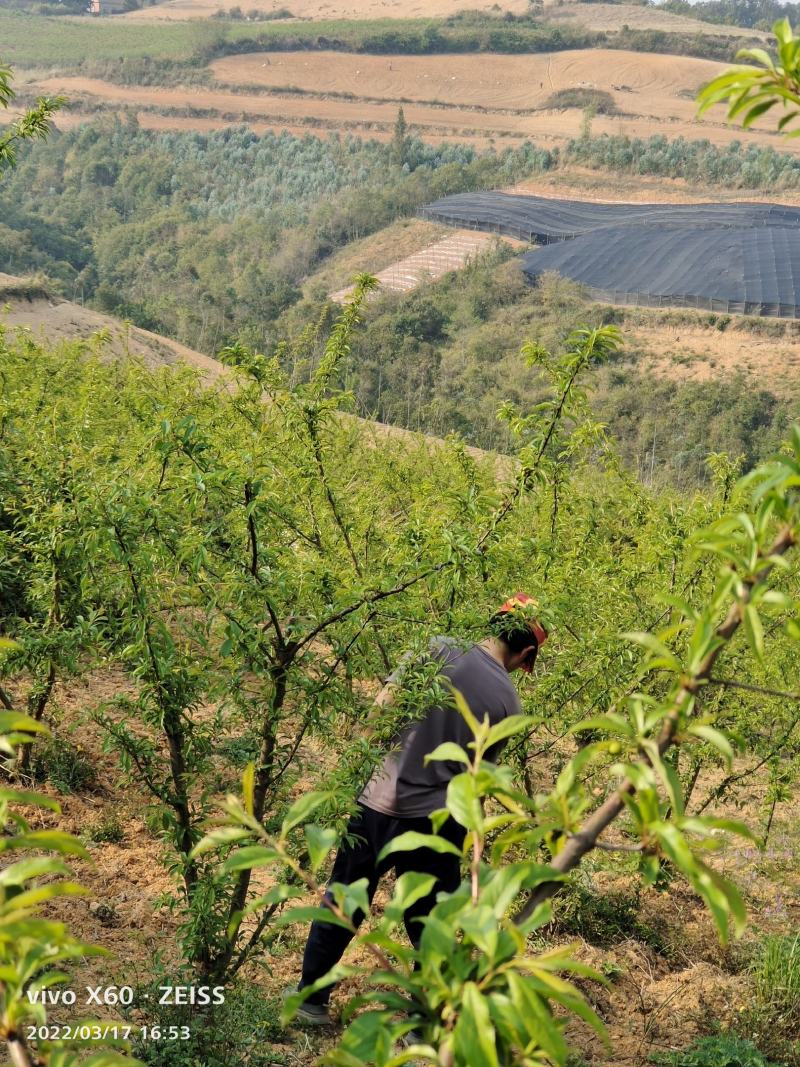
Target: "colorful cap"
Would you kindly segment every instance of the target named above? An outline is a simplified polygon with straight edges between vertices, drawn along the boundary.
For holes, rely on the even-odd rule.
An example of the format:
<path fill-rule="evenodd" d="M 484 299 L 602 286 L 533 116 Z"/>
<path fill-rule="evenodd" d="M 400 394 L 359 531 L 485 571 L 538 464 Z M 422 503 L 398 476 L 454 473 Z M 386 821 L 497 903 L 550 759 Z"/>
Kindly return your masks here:
<path fill-rule="evenodd" d="M 498 613 L 512 613 L 519 609 L 525 609 L 531 606 L 538 607 L 538 600 L 522 592 L 517 592 L 505 601 L 503 605 L 498 609 Z M 548 639 L 548 632 L 542 624 L 535 619 L 526 618 L 525 623 L 536 638 L 538 645 L 540 646 Z"/>

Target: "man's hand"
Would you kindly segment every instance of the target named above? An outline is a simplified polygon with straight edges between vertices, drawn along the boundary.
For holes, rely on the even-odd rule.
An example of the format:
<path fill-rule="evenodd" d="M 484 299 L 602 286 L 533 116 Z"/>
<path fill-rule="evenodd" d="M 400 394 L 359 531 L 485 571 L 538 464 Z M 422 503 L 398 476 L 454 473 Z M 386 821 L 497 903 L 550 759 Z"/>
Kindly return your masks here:
<path fill-rule="evenodd" d="M 391 682 L 387 682 L 376 696 L 365 724 L 363 733 L 366 740 L 371 740 L 380 721 L 381 716 L 380 713 L 383 708 L 390 706 L 394 698 L 394 694 L 398 684 Z"/>

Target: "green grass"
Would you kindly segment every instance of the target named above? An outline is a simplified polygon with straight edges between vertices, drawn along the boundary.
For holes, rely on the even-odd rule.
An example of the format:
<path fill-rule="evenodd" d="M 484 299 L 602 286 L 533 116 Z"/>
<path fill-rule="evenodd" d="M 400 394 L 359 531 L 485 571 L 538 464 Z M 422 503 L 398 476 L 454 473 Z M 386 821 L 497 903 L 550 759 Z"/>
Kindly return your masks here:
<path fill-rule="evenodd" d="M 199 68 L 215 56 L 262 49 L 285 50 L 295 48 L 324 49 L 381 54 L 430 54 L 487 52 L 521 54 L 603 46 L 731 59 L 733 52 L 727 38 L 683 34 L 592 31 L 570 26 L 556 27 L 523 17 L 510 22 L 490 15 L 445 19 L 392 19 L 251 23 L 227 19 L 198 20 L 153 23 L 83 17 L 51 17 L 0 10 L 0 61 L 18 67 L 78 67 L 85 61 L 109 61 L 146 58 L 177 62 L 190 60 Z"/>
<path fill-rule="evenodd" d="M 176 59 L 187 58 L 199 49 L 219 40 L 221 30 L 214 23 L 186 22 L 151 24 L 105 19 L 46 17 L 0 10 L 0 61 L 16 68 L 50 66 L 75 66 L 85 59 L 112 59 L 150 56 Z"/>
<path fill-rule="evenodd" d="M 220 19 L 149 23 L 107 19 L 48 17 L 0 10 L 0 60 L 18 67 L 61 65 L 74 66 L 84 61 L 147 57 L 182 61 L 196 56 L 198 64 L 214 55 L 247 51 L 246 42 L 254 39 L 260 47 L 282 49 L 294 47 L 323 48 L 384 53 L 496 50 L 542 51 L 554 44 L 562 48 L 602 43 L 603 34 L 561 30 L 557 45 L 548 29 L 530 25 L 509 29 L 496 20 L 484 19 L 479 27 L 446 26 L 442 19 L 331 20 L 297 23 L 270 23 Z M 501 36 L 489 38 L 490 30 Z"/>

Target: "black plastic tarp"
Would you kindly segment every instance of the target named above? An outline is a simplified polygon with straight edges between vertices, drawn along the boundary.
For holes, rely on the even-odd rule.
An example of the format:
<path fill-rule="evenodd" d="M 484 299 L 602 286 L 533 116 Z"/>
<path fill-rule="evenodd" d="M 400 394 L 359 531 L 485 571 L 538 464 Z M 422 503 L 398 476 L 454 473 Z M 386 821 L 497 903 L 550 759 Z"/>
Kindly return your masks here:
<path fill-rule="evenodd" d="M 752 314 L 800 318 L 800 209 L 760 203 L 720 204 L 604 204 L 495 193 L 453 195 L 423 207 L 422 214 L 427 218 L 460 227 L 503 233 L 548 246 L 524 255 L 523 270 L 531 282 L 548 270 L 586 285 L 594 296 L 614 302 L 687 306 Z"/>
<path fill-rule="evenodd" d="M 759 228 L 710 230 L 692 229 L 660 230 L 638 225 L 600 230 L 526 254 L 523 258 L 523 269 L 528 280 L 534 281 L 544 272 L 553 271 L 583 284 L 609 299 L 627 303 L 658 303 L 649 297 L 667 298 L 663 302 L 721 310 L 746 310 L 750 313 L 795 316 L 800 292 L 800 229 L 769 226 Z"/>

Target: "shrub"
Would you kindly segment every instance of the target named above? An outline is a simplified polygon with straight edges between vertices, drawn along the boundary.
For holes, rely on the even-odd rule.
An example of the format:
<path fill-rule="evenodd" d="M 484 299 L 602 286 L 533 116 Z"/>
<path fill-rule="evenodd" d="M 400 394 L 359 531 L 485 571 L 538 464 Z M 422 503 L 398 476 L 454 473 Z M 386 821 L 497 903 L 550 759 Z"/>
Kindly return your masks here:
<path fill-rule="evenodd" d="M 766 936 L 751 960 L 749 972 L 753 982 L 754 996 L 753 1004 L 743 1016 L 740 1025 L 747 1036 L 752 1038 L 766 1054 L 776 1057 L 786 1067 L 797 1067 L 800 1063 L 800 934 L 792 936 L 772 935 Z"/>
<path fill-rule="evenodd" d="M 34 778 L 38 781 L 48 781 L 61 793 L 79 793 L 87 790 L 94 784 L 95 778 L 94 770 L 91 762 L 81 748 L 58 736 L 53 736 L 45 744 L 34 751 L 31 769 Z"/>
<path fill-rule="evenodd" d="M 618 113 L 618 109 L 612 95 L 607 91 L 590 88 L 565 88 L 551 94 L 545 103 L 545 107 L 562 109 L 571 108 L 583 109 L 592 108 L 595 113 L 612 115 Z"/>
<path fill-rule="evenodd" d="M 633 892 L 603 891 L 594 886 L 590 877 L 585 871 L 581 871 L 570 886 L 554 904 L 554 924 L 559 933 L 581 937 L 593 945 L 606 946 L 631 938 L 644 942 L 661 954 L 667 954 L 667 949 L 663 939 L 655 928 L 638 919 L 639 905 L 638 883 Z"/>
<path fill-rule="evenodd" d="M 95 843 L 108 843 L 119 844 L 125 839 L 125 832 L 116 814 L 110 813 L 102 816 L 87 828 L 86 836 L 89 841 Z"/>
<path fill-rule="evenodd" d="M 716 1035 L 701 1039 L 687 1049 L 666 1054 L 655 1054 L 650 1061 L 663 1067 L 778 1067 L 766 1059 L 753 1043 L 733 1035 Z"/>
<path fill-rule="evenodd" d="M 232 1064 L 246 1064 L 250 1067 L 270 1067 L 287 1062 L 272 1048 L 274 1041 L 282 1036 L 283 1030 L 279 1022 L 281 1004 L 265 995 L 261 987 L 247 983 L 236 983 L 225 987 L 223 1004 L 204 1007 L 193 1005 L 159 1005 L 159 986 L 164 984 L 181 985 L 191 984 L 191 976 L 160 973 L 157 965 L 153 982 L 136 990 L 135 1003 L 144 1006 L 142 1013 L 137 1012 L 137 1022 L 160 1026 L 163 1031 L 170 1027 L 188 1027 L 191 1035 L 186 1041 L 142 1041 L 134 1051 L 150 1067 L 228 1067 Z"/>

